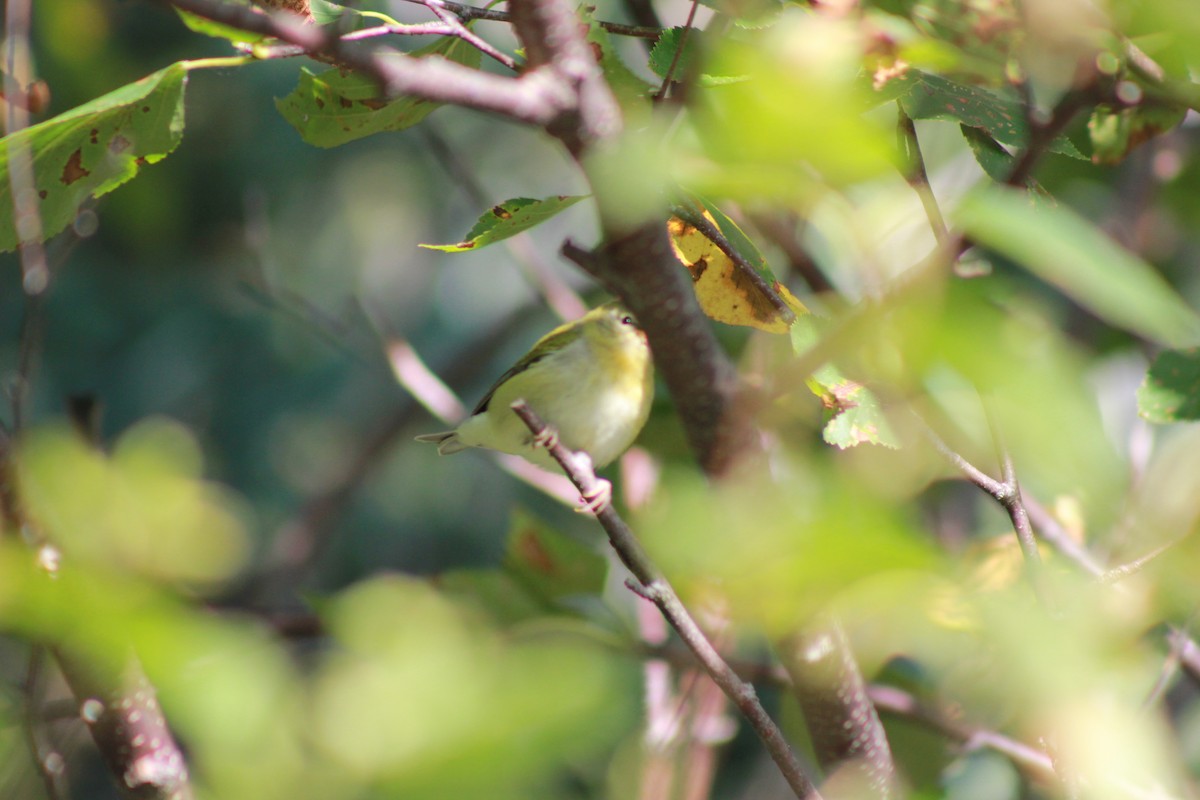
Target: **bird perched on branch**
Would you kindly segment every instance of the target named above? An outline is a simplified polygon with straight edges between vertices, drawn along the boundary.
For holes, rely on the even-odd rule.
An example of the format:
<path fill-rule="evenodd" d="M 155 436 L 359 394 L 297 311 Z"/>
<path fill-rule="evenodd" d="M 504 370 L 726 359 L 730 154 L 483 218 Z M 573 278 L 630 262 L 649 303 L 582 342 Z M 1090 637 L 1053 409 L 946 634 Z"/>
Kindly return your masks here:
<path fill-rule="evenodd" d="M 454 430 L 416 436 L 417 441 L 437 443 L 440 454 L 449 455 L 475 446 L 518 455 L 541 467 L 556 470 L 556 464 L 511 407 L 511 403 L 521 398 L 545 421 L 560 443 L 570 450 L 586 452 L 596 468 L 611 463 L 632 444 L 647 420 L 653 397 L 653 365 L 646 337 L 631 314 L 616 301 L 595 308 L 579 319 L 559 326 L 538 340 L 528 353 L 498 379 L 469 416 Z"/>

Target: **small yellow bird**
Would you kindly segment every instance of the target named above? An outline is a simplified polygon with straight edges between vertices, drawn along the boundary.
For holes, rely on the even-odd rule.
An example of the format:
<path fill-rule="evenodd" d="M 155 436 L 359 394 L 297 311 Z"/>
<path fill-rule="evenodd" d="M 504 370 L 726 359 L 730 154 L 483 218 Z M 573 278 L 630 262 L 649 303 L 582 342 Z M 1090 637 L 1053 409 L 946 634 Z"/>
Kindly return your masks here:
<path fill-rule="evenodd" d="M 616 301 L 595 308 L 579 319 L 559 326 L 538 340 L 527 354 L 497 380 L 469 416 L 455 430 L 416 436 L 417 441 L 437 443 L 441 455 L 453 454 L 474 446 L 518 455 L 539 466 L 553 470 L 559 469 L 545 449 L 537 445 L 528 428 L 510 407 L 513 402 L 521 398 L 558 434 L 558 440 L 569 450 L 586 452 L 596 468 L 610 464 L 633 443 L 648 418 L 654 392 L 652 359 L 645 336 L 630 313 Z"/>

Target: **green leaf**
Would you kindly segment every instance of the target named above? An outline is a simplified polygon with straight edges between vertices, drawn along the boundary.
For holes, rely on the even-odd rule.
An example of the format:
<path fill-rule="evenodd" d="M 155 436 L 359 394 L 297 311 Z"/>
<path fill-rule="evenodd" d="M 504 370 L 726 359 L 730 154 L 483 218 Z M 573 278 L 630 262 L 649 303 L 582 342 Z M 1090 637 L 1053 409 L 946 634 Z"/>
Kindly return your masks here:
<path fill-rule="evenodd" d="M 360 73 L 345 73 L 335 68 L 316 75 L 303 68 L 298 86 L 287 97 L 276 99 L 276 106 L 282 115 L 300 134 L 307 143 L 320 147 L 333 147 L 384 131 L 399 131 L 415 126 L 442 104 L 410 96 L 387 101 L 380 98 L 377 83 Z M 445 37 L 430 45 L 401 58 L 439 56 L 468 67 L 477 68 L 480 61 L 480 52 L 459 38 Z"/>
<path fill-rule="evenodd" d="M 898 99 L 907 115 L 915 120 L 948 120 L 985 131 L 999 143 L 1016 148 L 1025 147 L 1029 140 L 1029 130 L 1020 104 L 1016 99 L 1002 96 L 981 88 L 957 83 L 943 77 L 911 69 L 903 78 L 890 82 L 888 91 L 897 92 L 907 85 L 907 91 L 902 91 Z M 1050 151 L 1082 160 L 1087 159 L 1066 136 L 1060 135 L 1048 146 Z"/>
<path fill-rule="evenodd" d="M 998 183 L 1004 183 L 1012 173 L 1015 162 L 1014 157 L 988 134 L 980 128 L 973 127 L 962 123 L 960 129 L 978 164 L 990 178 Z"/>
<path fill-rule="evenodd" d="M 346 13 L 357 13 L 356 9 L 350 9 L 342 5 L 325 0 L 310 0 L 310 11 L 316 24 L 323 26 L 338 22 Z"/>
<path fill-rule="evenodd" d="M 481 216 L 462 241 L 456 244 L 419 244 L 423 248 L 453 253 L 474 250 L 514 236 L 547 220 L 586 197 L 561 195 L 543 199 L 514 198 L 497 205 Z"/>
<path fill-rule="evenodd" d="M 1147 140 L 1179 125 L 1187 113 L 1187 106 L 1149 101 L 1136 106 L 1117 109 L 1107 105 L 1096 106 L 1088 122 L 1088 129 L 1093 148 L 1093 162 L 1099 164 L 1116 164 L 1123 160 L 1130 151 Z"/>
<path fill-rule="evenodd" d="M 886 418 L 879 400 L 867 387 L 846 377 L 835 364 L 825 364 L 814 372 L 807 382 L 808 387 L 822 402 L 826 410 L 826 421 L 823 431 L 823 438 L 826 443 L 844 449 L 866 443 L 880 445 L 895 449 L 901 445 Z M 799 354 L 805 352 L 818 342 L 820 321 L 814 314 L 807 314 L 797 320 L 791 327 L 793 351 Z"/>
<path fill-rule="evenodd" d="M 233 26 L 211 20 L 180 8 L 174 8 L 187 28 L 195 32 L 212 37 L 227 40 L 234 43 L 249 44 L 258 43 L 268 38 L 265 34 L 258 33 L 242 30 Z M 236 0 L 226 0 L 232 4 L 250 7 L 249 3 Z"/>
<path fill-rule="evenodd" d="M 1160 353 L 1151 366 L 1137 394 L 1140 415 L 1151 422 L 1162 423 L 1200 420 L 1200 348 L 1192 348 L 1184 350 L 1170 350 Z"/>
<path fill-rule="evenodd" d="M 1168 346 L 1188 346 L 1200 339 L 1200 318 L 1150 265 L 1125 250 L 1071 210 L 1042 203 L 1033 205 L 1025 194 L 1013 189 L 995 187 L 968 195 L 955 214 L 956 221 L 976 241 L 1018 262 L 1106 321 Z"/>
<path fill-rule="evenodd" d="M 593 17 L 593 9 L 584 7 L 579 10 L 580 18 L 588 27 L 586 37 L 601 68 L 609 86 L 622 105 L 638 103 L 657 89 L 631 71 L 619 54 L 609 33 L 599 25 Z"/>
<path fill-rule="evenodd" d="M 685 27 L 676 27 L 663 31 L 650 52 L 648 65 L 653 72 L 661 78 L 665 78 L 682 42 L 683 50 L 673 74 L 673 80 L 680 81 L 692 71 L 699 56 L 699 49 L 695 42 L 700 33 L 695 29 L 684 39 Z M 705 88 L 731 84 L 749 80 L 747 75 L 715 75 L 701 72 L 697 79 L 698 85 Z"/>
<path fill-rule="evenodd" d="M 822 377 L 822 385 L 835 404 L 827 407 L 830 415 L 823 430 L 823 438 L 826 443 L 844 449 L 865 443 L 879 445 L 894 449 L 899 448 L 899 442 L 883 412 L 882 407 L 876 395 L 864 386 L 848 379 L 831 380 L 829 374 Z M 820 372 L 825 373 L 831 368 L 825 368 Z"/>
<path fill-rule="evenodd" d="M 53 236 L 72 223 L 80 206 L 90 198 L 99 197 L 134 177 L 143 165 L 155 163 L 173 151 L 181 139 L 184 125 L 184 96 L 189 62 L 179 62 L 51 119 L 4 138 L 0 147 L 0 251 L 11 251 L 17 247 L 8 159 L 22 152 L 32 157 L 37 203 L 45 237 Z"/>
<path fill-rule="evenodd" d="M 688 29 L 679 25 L 662 32 L 650 52 L 648 65 L 653 72 L 661 78 L 665 78 L 678 51 L 681 43 L 685 44 L 675 69 L 675 79 L 688 73 L 699 53 L 692 37 L 699 34 L 693 30 L 685 41 L 684 34 Z"/>

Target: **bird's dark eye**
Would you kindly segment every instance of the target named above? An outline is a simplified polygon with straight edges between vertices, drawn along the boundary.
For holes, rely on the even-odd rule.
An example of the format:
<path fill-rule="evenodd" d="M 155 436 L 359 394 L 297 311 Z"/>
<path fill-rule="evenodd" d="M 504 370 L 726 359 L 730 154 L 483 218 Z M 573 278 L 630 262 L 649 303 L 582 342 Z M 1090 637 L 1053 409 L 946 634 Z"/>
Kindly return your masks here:
<path fill-rule="evenodd" d="M 635 321 L 633 317 L 629 315 L 625 315 L 620 320 L 622 324 L 627 325 L 635 325 Z"/>

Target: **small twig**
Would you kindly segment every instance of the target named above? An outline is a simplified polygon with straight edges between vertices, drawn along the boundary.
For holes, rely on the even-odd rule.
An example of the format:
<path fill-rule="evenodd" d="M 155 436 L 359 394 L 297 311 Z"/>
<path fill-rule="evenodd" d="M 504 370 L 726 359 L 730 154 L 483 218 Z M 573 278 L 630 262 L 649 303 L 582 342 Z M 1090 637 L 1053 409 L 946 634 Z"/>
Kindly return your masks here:
<path fill-rule="evenodd" d="M 1170 685 L 1171 679 L 1178 670 L 1183 662 L 1183 654 L 1189 647 L 1196 648 L 1194 644 L 1185 632 L 1196 616 L 1197 612 L 1193 610 L 1183 628 L 1174 630 L 1168 637 L 1169 649 L 1154 685 L 1148 693 L 1143 703 L 1143 709 L 1149 708 L 1157 704 Z"/>
<path fill-rule="evenodd" d="M 699 4 L 699 0 L 693 0 L 678 43 L 670 64 L 663 79 L 661 86 L 653 96 L 654 100 L 660 100 L 665 96 L 674 78 L 675 73 L 692 31 L 692 27 Z"/>
<path fill-rule="evenodd" d="M 1162 544 L 1152 549 L 1147 553 L 1121 565 L 1107 569 L 1100 578 L 1102 583 L 1116 583 L 1140 571 L 1150 563 L 1179 543 L 1177 539 Z"/>
<path fill-rule="evenodd" d="M 931 187 L 925 163 L 913 120 L 905 112 L 902 106 L 898 101 L 898 143 L 905 157 L 904 178 L 918 196 L 925 210 L 935 237 L 939 243 L 944 241 L 948 234 L 946 223 Z"/>
<path fill-rule="evenodd" d="M 796 796 L 815 800 L 820 797 L 779 728 L 762 707 L 752 686 L 741 679 L 717 651 L 682 604 L 666 579 L 646 554 L 630 529 L 610 503 L 597 510 L 596 517 L 607 533 L 611 546 L 635 578 L 626 583 L 631 589 L 657 606 L 713 680 L 740 710 L 760 738 Z M 600 485 L 594 471 L 558 442 L 548 444 L 548 450 L 584 497 L 596 496 Z M 524 401 L 518 400 L 512 408 L 536 437 L 545 437 L 547 425 Z"/>
<path fill-rule="evenodd" d="M 1002 754 L 1031 777 L 1054 780 L 1056 775 L 1051 758 L 1041 750 L 992 730 L 972 726 L 952 719 L 944 713 L 926 706 L 911 694 L 895 687 L 873 684 L 868 687 L 867 692 L 878 711 L 892 714 L 916 721 L 962 744 L 968 750 L 987 748 Z"/>
<path fill-rule="evenodd" d="M 1002 478 L 997 480 L 976 467 L 955 451 L 928 425 L 921 421 L 922 430 L 938 451 L 966 476 L 968 480 L 996 500 L 1008 514 L 1023 555 L 1031 584 L 1042 606 L 1053 612 L 1054 607 L 1045 582 L 1041 558 L 1025 506 L 1010 455 L 999 438 L 997 431 L 993 425 L 993 436 L 1001 464 Z M 989 425 L 992 418 L 989 413 Z"/>
<path fill-rule="evenodd" d="M 1079 111 L 1084 108 L 1091 93 L 1083 90 L 1074 90 L 1066 93 L 1055 107 L 1048 120 L 1042 122 L 1036 118 L 1033 100 L 1027 91 L 1023 105 L 1030 134 L 1029 142 L 1023 152 L 1018 156 L 1011 172 L 1005 182 L 1007 186 L 1024 187 L 1032 177 L 1033 170 L 1052 142 L 1070 123 Z M 1028 84 L 1022 83 L 1019 87 L 1026 88 Z"/>
<path fill-rule="evenodd" d="M 448 7 L 444 0 L 418 0 L 428 8 L 444 23 L 451 28 L 452 34 L 466 42 L 511 70 L 517 71 L 517 65 L 514 59 L 493 46 L 468 29 L 454 11 Z"/>

